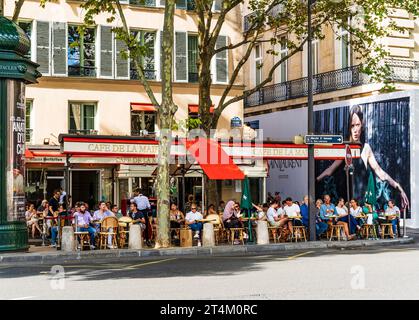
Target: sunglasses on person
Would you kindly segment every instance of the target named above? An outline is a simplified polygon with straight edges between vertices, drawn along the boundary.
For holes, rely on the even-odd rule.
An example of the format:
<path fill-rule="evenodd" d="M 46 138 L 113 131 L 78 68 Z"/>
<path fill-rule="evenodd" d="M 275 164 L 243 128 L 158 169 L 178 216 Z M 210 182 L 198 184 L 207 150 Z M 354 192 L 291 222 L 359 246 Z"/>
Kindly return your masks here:
<path fill-rule="evenodd" d="M 197 208 L 196 207 L 192 207 L 191 210 L 197 210 Z"/>

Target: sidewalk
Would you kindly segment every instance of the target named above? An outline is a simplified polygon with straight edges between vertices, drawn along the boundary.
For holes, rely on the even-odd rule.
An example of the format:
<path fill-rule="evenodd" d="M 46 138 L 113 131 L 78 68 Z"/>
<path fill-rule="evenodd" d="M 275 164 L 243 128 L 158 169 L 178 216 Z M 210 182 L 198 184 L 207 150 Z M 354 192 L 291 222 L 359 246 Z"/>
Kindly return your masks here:
<path fill-rule="evenodd" d="M 211 247 L 200 247 L 184 248 L 176 247 L 164 249 L 150 249 L 132 250 L 126 249 L 66 252 L 58 251 L 52 248 L 46 247 L 31 246 L 29 252 L 23 253 L 0 253 L 0 264 L 32 263 L 39 264 L 48 264 L 55 263 L 76 262 L 103 259 L 119 259 L 141 257 L 139 258 L 176 257 L 242 255 L 273 254 L 284 251 L 322 249 L 345 249 L 369 247 L 391 246 L 415 243 L 413 237 L 405 238 L 379 240 L 334 241 L 301 242 L 295 243 L 283 243 L 263 245 L 230 245 Z"/>

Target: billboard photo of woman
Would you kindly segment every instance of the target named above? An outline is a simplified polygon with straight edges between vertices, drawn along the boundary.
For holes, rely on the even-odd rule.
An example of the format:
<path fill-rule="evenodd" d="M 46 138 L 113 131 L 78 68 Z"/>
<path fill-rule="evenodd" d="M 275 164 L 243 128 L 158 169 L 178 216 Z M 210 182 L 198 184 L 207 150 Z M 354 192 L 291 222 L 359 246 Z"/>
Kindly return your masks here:
<path fill-rule="evenodd" d="M 409 100 L 403 99 L 398 100 L 364 104 L 319 111 L 316 112 L 316 132 L 332 134 L 343 134 L 349 142 L 361 144 L 361 158 L 353 161 L 354 168 L 352 189 L 354 197 L 362 201 L 367 190 L 369 176 L 373 174 L 378 207 L 382 210 L 382 204 L 392 198 L 397 198 L 402 208 L 409 208 L 410 174 L 410 166 L 409 155 L 410 151 L 409 136 Z M 336 160 L 330 164 L 325 161 L 316 164 L 317 184 L 317 190 L 321 193 L 330 192 L 326 186 L 329 182 L 330 177 L 335 176 L 333 183 L 335 194 L 346 195 L 345 180 L 339 181 L 347 178 L 342 173 L 344 166 L 344 160 Z M 408 193 L 404 189 L 408 187 Z"/>

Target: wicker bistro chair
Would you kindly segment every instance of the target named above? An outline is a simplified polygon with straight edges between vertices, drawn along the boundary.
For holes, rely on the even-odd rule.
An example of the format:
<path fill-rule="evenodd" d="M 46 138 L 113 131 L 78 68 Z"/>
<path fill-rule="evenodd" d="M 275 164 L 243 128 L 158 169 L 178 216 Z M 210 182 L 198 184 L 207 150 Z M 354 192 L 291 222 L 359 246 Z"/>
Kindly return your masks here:
<path fill-rule="evenodd" d="M 101 230 L 99 233 L 99 245 L 100 249 L 105 249 L 106 247 L 108 236 L 112 236 L 112 245 L 116 247 L 117 247 L 117 232 L 119 227 L 119 223 L 118 218 L 110 216 L 112 217 L 107 217 L 102 220 L 101 226 Z M 109 230 L 112 228 L 112 231 Z"/>
<path fill-rule="evenodd" d="M 124 248 L 125 245 L 128 237 L 129 235 L 129 228 L 132 222 L 132 218 L 128 217 L 129 216 L 126 216 L 119 218 L 118 223 L 119 221 L 119 228 L 118 232 L 119 238 L 119 246 L 120 248 Z"/>

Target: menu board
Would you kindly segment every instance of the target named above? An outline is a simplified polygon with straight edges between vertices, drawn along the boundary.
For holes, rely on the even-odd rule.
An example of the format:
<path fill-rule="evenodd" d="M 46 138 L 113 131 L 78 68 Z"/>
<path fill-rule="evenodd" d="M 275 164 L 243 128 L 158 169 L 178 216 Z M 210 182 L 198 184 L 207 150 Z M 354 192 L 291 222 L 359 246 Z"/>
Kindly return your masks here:
<path fill-rule="evenodd" d="M 11 80 L 7 80 L 7 130 L 8 134 L 6 138 L 6 147 L 7 159 L 6 168 L 7 184 L 6 188 L 7 198 L 7 217 L 8 221 L 25 221 L 25 195 L 24 191 L 25 177 L 25 114 L 26 110 L 25 103 L 25 85 L 21 81 Z"/>

